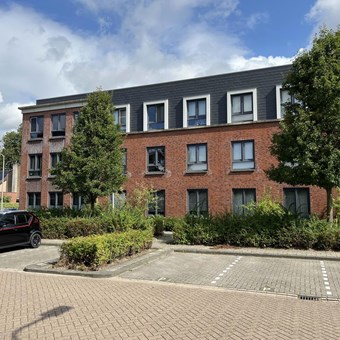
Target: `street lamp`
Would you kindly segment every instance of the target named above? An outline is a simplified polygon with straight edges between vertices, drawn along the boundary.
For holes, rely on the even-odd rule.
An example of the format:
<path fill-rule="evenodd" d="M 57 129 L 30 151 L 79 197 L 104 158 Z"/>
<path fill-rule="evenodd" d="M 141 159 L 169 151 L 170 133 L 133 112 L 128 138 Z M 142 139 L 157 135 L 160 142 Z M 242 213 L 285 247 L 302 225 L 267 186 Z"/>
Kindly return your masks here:
<path fill-rule="evenodd" d="M 3 158 L 2 169 L 2 183 L 1 200 L 1 208 L 0 210 L 3 210 L 4 193 L 4 179 L 5 163 L 5 157 L 1 152 L 2 160 Z"/>

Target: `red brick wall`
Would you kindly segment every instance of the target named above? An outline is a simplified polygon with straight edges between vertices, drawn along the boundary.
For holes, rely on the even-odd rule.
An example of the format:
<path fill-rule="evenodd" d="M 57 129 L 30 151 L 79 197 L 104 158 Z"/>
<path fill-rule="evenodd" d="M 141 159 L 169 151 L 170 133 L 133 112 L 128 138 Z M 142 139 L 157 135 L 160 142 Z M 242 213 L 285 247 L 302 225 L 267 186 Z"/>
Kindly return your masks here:
<path fill-rule="evenodd" d="M 264 172 L 270 165 L 275 163 L 275 159 L 271 156 L 268 148 L 271 142 L 271 137 L 278 127 L 277 121 L 202 128 L 181 129 L 168 131 L 129 134 L 123 146 L 127 148 L 127 181 L 125 185 L 128 196 L 138 184 L 145 183 L 147 187 L 165 191 L 166 216 L 177 216 L 184 215 L 187 210 L 187 189 L 208 189 L 208 195 L 209 211 L 214 212 L 232 210 L 232 188 L 255 188 L 257 201 L 261 198 L 265 191 L 270 191 L 271 195 L 282 202 L 284 187 L 289 187 L 268 180 Z M 48 191 L 54 191 L 49 174 L 49 167 L 51 147 L 55 150 L 69 143 L 73 124 L 73 114 L 74 108 L 65 110 L 49 111 L 44 113 L 44 138 L 42 142 L 28 142 L 30 131 L 30 117 L 40 114 L 24 114 L 23 121 L 23 142 L 21 166 L 20 208 L 27 208 L 27 192 L 41 191 L 41 206 L 48 206 Z M 255 143 L 255 170 L 244 172 L 232 172 L 232 152 L 231 141 L 254 139 Z M 187 145 L 196 143 L 207 143 L 208 149 L 208 169 L 206 173 L 195 174 L 186 172 L 186 161 Z M 166 171 L 164 175 L 146 175 L 147 148 L 152 146 L 165 146 Z M 27 180 L 28 168 L 28 154 L 41 150 L 43 157 L 43 167 L 42 180 Z M 66 139 L 50 139 L 51 133 L 51 115 L 60 112 L 66 112 Z M 311 186 L 311 211 L 320 214 L 325 211 L 326 193 L 322 190 Z M 71 202 L 69 194 L 64 196 L 64 205 L 69 205 Z"/>
<path fill-rule="evenodd" d="M 210 212 L 232 211 L 232 188 L 255 188 L 257 201 L 261 198 L 265 191 L 269 191 L 273 197 L 277 198 L 281 203 L 283 198 L 283 187 L 290 187 L 286 185 L 281 185 L 268 179 L 264 171 L 271 165 L 275 163 L 275 159 L 271 156 L 268 147 L 271 142 L 271 137 L 278 127 L 278 122 L 264 122 L 266 123 L 245 124 L 205 128 L 133 134 L 128 136 L 124 145 L 127 149 L 127 162 L 128 180 L 125 186 L 128 195 L 137 184 L 144 182 L 148 187 L 166 191 L 166 215 L 173 216 L 184 215 L 187 211 L 187 189 L 208 189 L 208 199 Z M 232 153 L 231 141 L 247 140 L 252 138 L 255 142 L 255 171 L 238 172 L 232 171 Z M 208 149 L 208 173 L 186 173 L 186 161 L 187 145 L 196 143 L 207 143 Z M 165 146 L 166 175 L 150 175 L 146 174 L 147 153 L 146 148 L 152 146 Z M 311 211 L 319 214 L 324 211 L 326 195 L 324 191 L 312 186 L 310 190 L 311 196 Z"/>
<path fill-rule="evenodd" d="M 15 192 L 4 192 L 4 197 L 9 197 L 10 199 L 10 203 L 16 203 L 17 195 L 17 193 Z"/>

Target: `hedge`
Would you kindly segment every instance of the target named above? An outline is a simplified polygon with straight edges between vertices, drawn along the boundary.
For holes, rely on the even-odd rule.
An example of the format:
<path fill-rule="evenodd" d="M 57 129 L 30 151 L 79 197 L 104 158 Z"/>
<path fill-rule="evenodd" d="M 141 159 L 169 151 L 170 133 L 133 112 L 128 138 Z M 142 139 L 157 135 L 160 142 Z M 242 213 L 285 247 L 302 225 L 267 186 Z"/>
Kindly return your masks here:
<path fill-rule="evenodd" d="M 74 238 L 64 243 L 61 247 L 61 256 L 59 261 L 59 265 L 66 266 L 71 269 L 90 270 L 95 270 L 104 265 L 109 263 L 118 258 L 135 254 L 151 247 L 153 234 L 151 228 L 144 230 L 131 230 L 123 232 L 119 232 L 108 234 Z"/>

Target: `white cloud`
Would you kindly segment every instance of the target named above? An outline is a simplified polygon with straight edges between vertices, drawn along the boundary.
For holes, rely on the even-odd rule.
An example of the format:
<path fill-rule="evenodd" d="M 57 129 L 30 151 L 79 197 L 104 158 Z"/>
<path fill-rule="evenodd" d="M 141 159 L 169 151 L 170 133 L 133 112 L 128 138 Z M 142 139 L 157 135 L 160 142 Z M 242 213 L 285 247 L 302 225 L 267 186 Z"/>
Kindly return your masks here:
<path fill-rule="evenodd" d="M 306 17 L 309 20 L 315 22 L 315 27 L 312 35 L 317 32 L 321 26 L 325 26 L 329 28 L 335 29 L 340 23 L 340 0 L 317 0 L 313 6 L 307 14 Z"/>
<path fill-rule="evenodd" d="M 55 22 L 41 14 L 20 6 L 0 7 L 0 122 L 6 122 L 0 125 L 0 139 L 5 130 L 16 129 L 21 120 L 21 114 L 16 108 L 22 104 L 33 103 L 35 99 L 91 91 L 99 86 L 108 89 L 126 86 L 159 82 L 253 68 L 277 65 L 289 62 L 287 57 L 255 57 L 248 59 L 247 55 L 251 53 L 237 36 L 228 30 L 228 20 L 232 14 L 238 15 L 238 0 L 150 0 L 146 1 L 134 0 L 125 1 L 117 0 L 72 0 L 85 7 L 79 7 L 79 11 L 86 9 L 91 10 L 98 20 L 100 34 L 78 34 L 62 24 Z M 251 24 L 255 24 L 264 17 L 254 15 Z M 115 21 L 118 17 L 119 26 Z"/>

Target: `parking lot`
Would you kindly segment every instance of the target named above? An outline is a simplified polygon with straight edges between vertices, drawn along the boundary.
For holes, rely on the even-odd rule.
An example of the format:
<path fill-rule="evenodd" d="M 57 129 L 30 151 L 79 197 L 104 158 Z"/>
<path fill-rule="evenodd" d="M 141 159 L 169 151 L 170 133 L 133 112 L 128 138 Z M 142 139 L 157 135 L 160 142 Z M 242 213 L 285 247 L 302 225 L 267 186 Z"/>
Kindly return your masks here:
<path fill-rule="evenodd" d="M 34 249 L 27 247 L 21 247 L 9 248 L 0 250 L 0 268 L 5 268 L 9 269 L 22 270 L 29 265 L 38 263 L 57 258 L 59 257 L 59 251 L 57 246 L 41 246 L 38 248 Z"/>
<path fill-rule="evenodd" d="M 120 274 L 121 278 L 191 284 L 260 292 L 265 292 L 298 296 L 308 299 L 324 298 L 329 299 L 340 299 L 340 262 L 310 259 L 282 258 L 273 258 L 267 257 L 199 254 L 172 252 L 167 256 Z"/>

